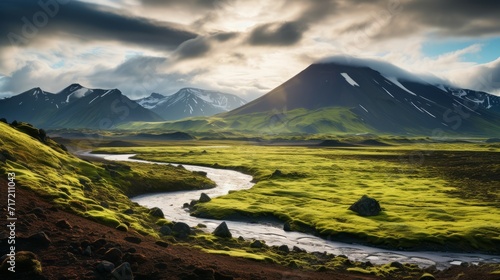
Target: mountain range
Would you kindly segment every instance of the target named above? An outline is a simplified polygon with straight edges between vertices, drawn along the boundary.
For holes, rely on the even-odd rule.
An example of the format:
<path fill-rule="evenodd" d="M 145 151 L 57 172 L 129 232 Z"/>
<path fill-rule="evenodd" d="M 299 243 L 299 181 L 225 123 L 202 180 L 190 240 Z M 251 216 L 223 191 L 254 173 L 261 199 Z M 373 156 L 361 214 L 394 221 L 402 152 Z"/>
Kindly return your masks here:
<path fill-rule="evenodd" d="M 109 129 L 121 123 L 136 121 L 160 121 L 163 119 L 153 112 L 142 107 L 124 95 L 117 89 L 92 89 L 86 88 L 78 84 L 73 84 L 56 93 L 52 93 L 45 91 L 40 88 L 34 88 L 15 96 L 0 100 L 0 116 L 10 121 L 14 120 L 28 122 L 43 128 L 74 128 Z"/>
<path fill-rule="evenodd" d="M 500 97 L 488 93 L 455 87 L 432 77 L 417 76 L 390 64 L 358 59 L 347 61 L 333 59 L 319 62 L 311 65 L 290 79 L 261 97 L 229 112 L 220 114 L 211 118 L 155 124 L 146 127 L 150 129 L 160 128 L 166 130 L 182 129 L 193 132 L 230 132 L 282 134 L 283 133 L 308 134 L 357 133 L 374 133 L 408 135 L 431 135 L 438 136 L 442 134 L 487 136 L 500 134 Z M 142 124 L 130 124 L 121 126 L 125 128 L 136 129 Z"/>
<path fill-rule="evenodd" d="M 235 109 L 247 103 L 244 99 L 232 94 L 224 93 L 218 91 L 206 90 L 195 88 L 183 88 L 172 95 L 166 96 L 157 93 L 153 93 L 149 96 L 135 101 L 145 108 L 149 109 L 156 113 L 166 120 L 176 120 L 189 117 L 204 116 L 210 116 Z"/>

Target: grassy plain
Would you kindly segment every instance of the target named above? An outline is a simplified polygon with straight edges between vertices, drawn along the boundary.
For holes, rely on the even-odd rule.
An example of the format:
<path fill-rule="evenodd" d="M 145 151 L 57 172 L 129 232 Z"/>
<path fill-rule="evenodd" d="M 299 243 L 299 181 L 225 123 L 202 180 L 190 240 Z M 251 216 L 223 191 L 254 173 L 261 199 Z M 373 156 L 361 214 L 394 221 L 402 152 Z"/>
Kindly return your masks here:
<path fill-rule="evenodd" d="M 253 175 L 257 183 L 252 189 L 234 192 L 199 205 L 194 214 L 222 219 L 236 219 L 242 216 L 258 219 L 262 217 L 275 217 L 290 223 L 292 230 L 313 232 L 333 240 L 350 240 L 384 247 L 414 249 L 500 252 L 500 146 L 496 144 L 474 143 L 410 143 L 387 146 L 363 146 L 343 148 L 286 146 L 264 146 L 241 142 L 215 143 L 200 141 L 197 146 L 172 145 L 163 147 L 101 148 L 98 152 L 127 153 L 138 153 L 137 158 L 150 160 L 210 166 L 240 170 Z M 383 210 L 380 215 L 372 217 L 361 217 L 347 208 L 364 194 L 379 200 Z M 277 170 L 281 170 L 281 175 L 271 175 Z"/>

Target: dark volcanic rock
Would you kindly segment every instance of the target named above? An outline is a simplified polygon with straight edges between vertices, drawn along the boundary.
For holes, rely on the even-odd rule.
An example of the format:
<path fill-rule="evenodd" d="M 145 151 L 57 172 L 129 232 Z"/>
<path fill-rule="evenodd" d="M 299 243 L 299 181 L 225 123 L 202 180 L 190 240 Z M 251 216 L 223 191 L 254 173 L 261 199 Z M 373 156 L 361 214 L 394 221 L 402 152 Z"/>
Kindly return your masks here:
<path fill-rule="evenodd" d="M 60 227 L 58 228 L 66 229 L 70 229 L 73 227 L 65 220 L 60 220 L 56 222 L 56 226 Z"/>
<path fill-rule="evenodd" d="M 211 201 L 211 198 L 205 193 L 201 193 L 199 200 L 199 202 L 202 202 L 203 203 Z"/>
<path fill-rule="evenodd" d="M 232 235 L 227 226 L 226 222 L 223 222 L 214 230 L 213 234 L 216 236 L 226 238 L 231 238 L 232 236 Z"/>
<path fill-rule="evenodd" d="M 122 258 L 122 253 L 119 249 L 115 248 L 111 248 L 104 254 L 103 259 L 105 260 L 113 263 L 116 264 L 120 263 L 120 262 Z"/>
<path fill-rule="evenodd" d="M 261 248 L 265 245 L 259 240 L 254 240 L 256 241 L 253 241 L 250 245 L 251 248 Z"/>
<path fill-rule="evenodd" d="M 289 253 L 290 251 L 289 247 L 286 245 L 282 245 L 278 247 L 278 250 L 285 253 Z"/>
<path fill-rule="evenodd" d="M 162 210 L 161 209 L 157 207 L 154 207 L 150 209 L 149 214 L 155 217 L 164 218 L 164 214 Z"/>
<path fill-rule="evenodd" d="M 142 239 L 138 237 L 132 236 L 128 236 L 123 239 L 125 240 L 132 243 L 138 244 L 142 242 Z"/>
<path fill-rule="evenodd" d="M 105 260 L 100 262 L 99 262 L 96 267 L 96 271 L 103 274 L 107 274 L 112 272 L 114 270 L 115 266 L 113 263 Z"/>
<path fill-rule="evenodd" d="M 349 210 L 351 210 L 357 213 L 362 216 L 375 216 L 379 214 L 381 210 L 380 203 L 376 200 L 367 196 L 368 195 L 363 195 L 362 198 L 349 207 Z"/>
<path fill-rule="evenodd" d="M 191 234 L 191 230 L 189 226 L 185 223 L 181 222 L 176 222 L 178 223 L 175 223 L 172 229 L 175 237 L 184 238 Z"/>
<path fill-rule="evenodd" d="M 50 245 L 51 243 L 51 241 L 47 235 L 42 231 L 42 232 L 37 233 L 28 237 L 28 241 L 39 246 L 45 247 Z"/>
<path fill-rule="evenodd" d="M 115 269 L 112 272 L 113 277 L 117 280 L 133 280 L 134 278 L 130 264 L 127 262 L 125 262 L 123 263 Z"/>
<path fill-rule="evenodd" d="M 165 225 L 164 225 L 160 228 L 159 232 L 163 235 L 170 235 L 172 234 L 172 230 L 169 226 Z"/>

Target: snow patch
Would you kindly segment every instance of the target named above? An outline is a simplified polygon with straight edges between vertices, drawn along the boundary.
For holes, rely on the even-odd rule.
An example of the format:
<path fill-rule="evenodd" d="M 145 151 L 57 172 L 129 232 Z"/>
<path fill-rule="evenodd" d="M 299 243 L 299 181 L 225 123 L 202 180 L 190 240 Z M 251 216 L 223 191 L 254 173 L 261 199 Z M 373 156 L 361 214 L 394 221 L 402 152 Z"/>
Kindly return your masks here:
<path fill-rule="evenodd" d="M 358 104 L 362 109 L 368 113 L 369 112 L 365 107 L 360 104 Z"/>
<path fill-rule="evenodd" d="M 87 104 L 90 104 L 95 100 L 100 97 L 98 96 L 94 98 Z"/>
<path fill-rule="evenodd" d="M 436 85 L 436 87 L 447 93 L 448 93 L 448 92 L 444 86 L 445 85 L 440 84 L 438 85 Z"/>
<path fill-rule="evenodd" d="M 350 85 L 354 87 L 354 86 L 358 86 L 359 88 L 359 84 L 354 81 L 347 73 L 341 73 L 341 74 Z"/>
<path fill-rule="evenodd" d="M 410 102 L 416 109 L 423 113 L 424 113 L 421 109 L 412 102 Z"/>
<path fill-rule="evenodd" d="M 107 91 L 102 95 L 99 97 L 103 97 L 107 95 L 111 92 L 115 90 L 113 89 Z"/>
<path fill-rule="evenodd" d="M 22 105 L 23 102 L 21 102 L 17 105 Z"/>
<path fill-rule="evenodd" d="M 381 88 L 389 95 L 393 98 L 395 98 L 388 90 L 383 87 Z"/>
<path fill-rule="evenodd" d="M 418 95 L 409 90 L 404 86 L 400 83 L 396 77 L 385 77 L 385 78 L 405 91 L 415 96 L 417 96 Z"/>
<path fill-rule="evenodd" d="M 434 118 L 436 118 L 436 116 L 432 114 L 423 108 L 421 108 L 423 111 Z"/>

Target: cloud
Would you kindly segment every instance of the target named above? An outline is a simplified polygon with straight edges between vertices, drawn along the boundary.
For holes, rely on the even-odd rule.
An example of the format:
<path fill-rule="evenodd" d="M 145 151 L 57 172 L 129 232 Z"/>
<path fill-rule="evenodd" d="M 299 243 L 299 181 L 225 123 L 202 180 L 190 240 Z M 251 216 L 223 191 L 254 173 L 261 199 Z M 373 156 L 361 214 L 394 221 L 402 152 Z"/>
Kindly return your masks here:
<path fill-rule="evenodd" d="M 179 59 L 194 58 L 202 56 L 211 50 L 211 46 L 209 42 L 206 38 L 201 37 L 197 37 L 197 38 L 189 40 L 181 44 L 176 51 L 176 55 L 177 55 Z"/>
<path fill-rule="evenodd" d="M 75 1 L 64 4 L 60 4 L 68 1 L 54 0 L 39 1 L 35 0 L 7 0 L 0 2 L 0 16 L 2 24 L 0 26 L 0 47 L 14 44 L 23 46 L 34 45 L 39 41 L 49 38 L 60 38 L 76 40 L 83 42 L 108 41 L 117 41 L 129 44 L 162 50 L 173 50 L 185 41 L 195 38 L 197 34 L 183 29 L 180 25 L 143 18 L 120 13 L 120 10 L 112 10 L 103 6 Z M 38 3 L 47 3 L 42 6 Z"/>
<path fill-rule="evenodd" d="M 456 84 L 463 87 L 472 89 L 477 90 L 483 91 L 500 95 L 500 58 L 496 59 L 496 60 L 489 63 L 478 65 L 464 69 L 455 70 L 451 79 Z"/>
<path fill-rule="evenodd" d="M 302 33 L 306 30 L 305 26 L 299 22 L 286 22 L 282 23 L 268 23 L 260 25 L 253 29 L 249 36 L 248 41 L 251 45 L 260 46 L 266 45 L 283 46 L 291 45 L 295 44 L 300 41 L 303 35 Z"/>

